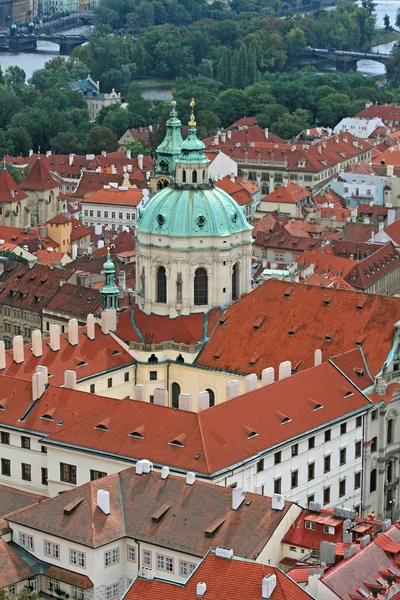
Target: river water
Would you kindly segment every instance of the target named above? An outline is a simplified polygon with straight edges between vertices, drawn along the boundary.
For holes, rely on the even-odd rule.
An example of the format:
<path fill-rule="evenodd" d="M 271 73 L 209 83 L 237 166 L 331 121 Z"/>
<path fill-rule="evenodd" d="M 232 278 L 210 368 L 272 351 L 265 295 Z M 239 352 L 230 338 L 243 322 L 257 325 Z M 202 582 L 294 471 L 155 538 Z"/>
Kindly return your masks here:
<path fill-rule="evenodd" d="M 49 42 L 39 41 L 38 46 L 39 52 L 33 53 L 0 53 L 0 65 L 3 71 L 10 66 L 17 65 L 24 70 L 28 80 L 32 75 L 33 71 L 43 68 L 46 62 L 58 55 L 58 45 Z M 400 7 L 400 0 L 375 0 L 376 4 L 377 27 L 383 27 L 383 20 L 386 13 L 389 16 L 391 25 L 394 26 L 396 18 L 397 11 Z M 359 60 L 357 70 L 367 76 L 377 76 L 385 74 L 385 66 L 381 63 L 369 60 Z M 143 93 L 144 97 L 151 99 L 155 99 L 169 101 L 171 98 L 170 86 L 163 87 L 146 88 Z M 387 44 L 383 44 L 373 47 L 371 51 L 376 52 L 386 53 L 390 52 L 394 42 Z M 70 33 L 80 33 L 88 28 L 83 27 L 79 27 L 68 31 Z M 326 70 L 334 69 L 331 63 L 326 65 Z M 358 0 L 357 4 L 361 4 L 361 0 Z"/>

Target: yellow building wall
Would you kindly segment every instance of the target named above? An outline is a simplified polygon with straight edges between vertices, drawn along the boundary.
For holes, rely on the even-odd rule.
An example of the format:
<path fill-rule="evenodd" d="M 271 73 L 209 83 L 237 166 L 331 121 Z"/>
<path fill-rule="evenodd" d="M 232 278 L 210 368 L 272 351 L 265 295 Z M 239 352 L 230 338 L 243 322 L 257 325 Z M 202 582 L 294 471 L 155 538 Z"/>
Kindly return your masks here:
<path fill-rule="evenodd" d="M 56 242 L 60 247 L 56 250 L 66 253 L 71 253 L 71 245 L 70 240 L 72 228 L 72 222 L 60 224 L 47 223 L 47 232 L 49 237 Z"/>

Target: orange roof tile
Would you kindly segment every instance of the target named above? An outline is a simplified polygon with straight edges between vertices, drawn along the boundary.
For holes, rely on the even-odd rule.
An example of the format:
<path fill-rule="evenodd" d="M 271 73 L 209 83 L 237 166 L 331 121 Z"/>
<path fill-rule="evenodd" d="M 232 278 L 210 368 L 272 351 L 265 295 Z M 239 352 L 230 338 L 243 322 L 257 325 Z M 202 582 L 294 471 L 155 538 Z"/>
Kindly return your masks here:
<path fill-rule="evenodd" d="M 71 221 L 71 219 L 62 214 L 58 214 L 51 219 L 47 221 L 47 223 L 54 224 L 63 224 L 70 223 Z"/>
<path fill-rule="evenodd" d="M 27 176 L 20 185 L 21 189 L 27 190 L 44 191 L 59 188 L 59 183 L 54 178 L 45 164 L 39 157 L 32 166 Z"/>
<path fill-rule="evenodd" d="M 27 196 L 16 183 L 10 174 L 5 168 L 0 171 L 0 203 L 5 202 L 16 202 L 23 199 L 27 197 Z"/>
<path fill-rule="evenodd" d="M 82 205 L 89 203 L 92 204 L 107 204 L 117 206 L 129 206 L 136 207 L 141 200 L 143 195 L 141 190 L 135 189 L 130 189 L 124 190 L 112 188 L 108 189 L 99 190 L 88 196 L 82 197 Z"/>
<path fill-rule="evenodd" d="M 262 202 L 286 203 L 295 204 L 301 201 L 301 200 L 310 196 L 310 192 L 298 184 L 293 182 L 289 182 L 286 186 L 282 186 L 278 188 L 273 192 L 262 198 Z"/>

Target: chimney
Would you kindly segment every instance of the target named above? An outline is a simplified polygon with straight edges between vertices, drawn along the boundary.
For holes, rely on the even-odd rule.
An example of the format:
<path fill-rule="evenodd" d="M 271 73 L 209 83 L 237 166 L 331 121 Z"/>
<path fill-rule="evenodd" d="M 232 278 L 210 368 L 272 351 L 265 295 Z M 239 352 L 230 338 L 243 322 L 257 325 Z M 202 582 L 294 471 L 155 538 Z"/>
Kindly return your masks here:
<path fill-rule="evenodd" d="M 75 242 L 73 242 L 71 248 L 72 261 L 77 259 L 77 243 Z"/>
<path fill-rule="evenodd" d="M 245 393 L 251 392 L 256 390 L 258 386 L 257 383 L 257 375 L 253 373 L 248 375 L 245 378 Z"/>
<path fill-rule="evenodd" d="M 40 357 L 43 355 L 42 342 L 42 335 L 40 330 L 35 328 L 32 332 L 31 336 L 32 342 L 32 352 L 35 357 Z"/>
<path fill-rule="evenodd" d="M 87 317 L 87 335 L 88 339 L 93 340 L 95 339 L 95 318 L 93 314 L 89 314 Z"/>
<path fill-rule="evenodd" d="M 54 351 L 59 351 L 60 349 L 60 329 L 58 324 L 52 324 L 50 327 L 50 348 Z"/>
<path fill-rule="evenodd" d="M 138 571 L 138 576 L 144 579 L 149 580 L 154 580 L 154 576 L 155 576 L 154 570 L 148 567 L 146 567 L 142 566 Z"/>
<path fill-rule="evenodd" d="M 320 562 L 326 565 L 330 564 L 334 564 L 336 559 L 336 544 L 331 542 L 321 541 L 320 546 Z"/>
<path fill-rule="evenodd" d="M 0 343 L 0 370 L 4 370 L 6 367 L 6 363 L 5 346 L 4 341 L 1 340 Z"/>
<path fill-rule="evenodd" d="M 47 385 L 48 383 L 48 369 L 47 367 L 42 365 L 38 365 L 36 368 L 36 373 L 42 373 L 44 377 L 44 384 Z"/>
<path fill-rule="evenodd" d="M 126 273 L 124 270 L 120 270 L 118 274 L 118 284 L 121 289 L 124 290 L 126 289 Z"/>
<path fill-rule="evenodd" d="M 165 406 L 168 406 L 168 390 L 163 388 L 155 388 L 154 393 L 154 404 Z"/>
<path fill-rule="evenodd" d="M 68 338 L 69 344 L 73 346 L 77 346 L 78 344 L 78 323 L 77 319 L 73 318 L 68 321 Z"/>
<path fill-rule="evenodd" d="M 116 331 L 116 311 L 113 307 L 112 309 L 107 309 L 102 311 L 101 316 L 101 329 L 104 334 L 108 334 L 112 331 Z"/>
<path fill-rule="evenodd" d="M 207 588 L 207 586 L 205 582 L 198 582 L 196 588 L 196 596 L 199 597 L 203 597 L 206 592 Z"/>
<path fill-rule="evenodd" d="M 213 141 L 214 145 L 218 145 L 219 139 L 218 133 L 216 136 L 215 134 Z"/>
<path fill-rule="evenodd" d="M 131 155 L 131 151 L 132 150 L 128 149 L 127 148 L 126 155 L 129 160 L 131 160 L 132 156 Z"/>
<path fill-rule="evenodd" d="M 180 411 L 181 410 L 191 411 L 192 409 L 192 398 L 191 394 L 183 393 L 182 392 L 179 396 L 178 403 Z"/>
<path fill-rule="evenodd" d="M 142 459 L 136 463 L 136 475 L 140 475 L 147 474 L 151 472 L 153 468 L 153 464 L 148 460 L 146 459 Z"/>
<path fill-rule="evenodd" d="M 265 137 L 268 141 L 269 137 L 269 129 L 267 128 L 266 129 L 265 127 L 264 132 Z"/>
<path fill-rule="evenodd" d="M 226 387 L 226 400 L 230 400 L 238 396 L 239 396 L 240 391 L 239 390 L 239 381 L 237 380 L 232 380 L 227 382 Z"/>
<path fill-rule="evenodd" d="M 75 389 L 76 387 L 76 371 L 70 370 L 65 370 L 64 375 L 64 387 L 67 389 Z"/>
<path fill-rule="evenodd" d="M 357 148 L 359 147 L 359 144 L 358 139 L 353 139 L 353 146 Z"/>
<path fill-rule="evenodd" d="M 74 156 L 76 156 L 72 153 L 70 154 L 69 155 L 69 166 L 72 166 L 74 161 Z"/>
<path fill-rule="evenodd" d="M 270 599 L 276 587 L 276 574 L 272 573 L 263 578 L 262 581 L 262 599 L 264 600 Z"/>
<path fill-rule="evenodd" d="M 365 535 L 359 540 L 360 548 L 360 549 L 366 546 L 370 543 L 371 540 L 370 535 Z"/>
<path fill-rule="evenodd" d="M 344 560 L 346 560 L 352 556 L 356 553 L 356 545 L 354 544 L 344 551 Z"/>
<path fill-rule="evenodd" d="M 240 507 L 243 502 L 245 498 L 245 488 L 243 487 L 232 488 L 232 510 L 236 510 Z"/>
<path fill-rule="evenodd" d="M 29 152 L 29 156 L 30 158 L 33 154 L 33 149 L 30 149 Z"/>
<path fill-rule="evenodd" d="M 136 384 L 134 388 L 134 399 L 141 401 L 145 401 L 145 386 L 142 384 Z"/>
<path fill-rule="evenodd" d="M 195 473 L 193 472 L 187 472 L 186 475 L 186 485 L 192 486 L 195 482 Z"/>
<path fill-rule="evenodd" d="M 275 375 L 273 367 L 269 367 L 262 370 L 262 386 L 265 386 L 275 382 L 274 381 Z"/>
<path fill-rule="evenodd" d="M 227 134 L 227 138 L 230 139 L 231 139 L 232 135 L 232 134 L 231 130 L 228 130 Z"/>
<path fill-rule="evenodd" d="M 97 505 L 102 511 L 105 515 L 109 515 L 110 513 L 110 492 L 106 490 L 100 489 L 97 492 Z"/>
<path fill-rule="evenodd" d="M 233 549 L 226 548 L 219 546 L 217 546 L 215 550 L 215 556 L 220 558 L 231 559 L 232 559 L 233 555 Z"/>
<path fill-rule="evenodd" d="M 43 394 L 45 390 L 45 377 L 44 373 L 40 372 L 37 372 L 33 374 L 32 379 L 32 400 L 35 401 L 39 399 Z"/>
<path fill-rule="evenodd" d="M 234 173 L 231 173 L 230 177 L 230 181 L 233 182 L 235 182 L 235 177 Z"/>
<path fill-rule="evenodd" d="M 98 240 L 97 244 L 97 248 L 100 249 L 104 247 L 104 240 Z M 101 230 L 100 233 L 95 235 L 101 235 Z M 101 224 L 100 226 L 100 231 L 101 229 Z M 94 226 L 97 227 L 97 226 L 98 225 Z"/>
<path fill-rule="evenodd" d="M 348 142 L 348 140 L 347 135 L 343 135 L 342 140 L 343 138 L 343 142 L 347 144 Z"/>
<path fill-rule="evenodd" d="M 279 364 L 279 380 L 285 379 L 291 376 L 292 372 L 292 366 L 290 361 L 285 361 Z"/>
<path fill-rule="evenodd" d="M 23 337 L 20 335 L 18 335 L 13 338 L 13 360 L 18 364 L 20 364 L 24 362 L 24 348 Z"/>
<path fill-rule="evenodd" d="M 274 493 L 272 496 L 271 507 L 273 510 L 280 511 L 284 509 L 284 496 L 281 494 Z"/>
<path fill-rule="evenodd" d="M 161 472 L 161 478 L 163 479 L 167 479 L 169 475 L 169 467 L 165 466 L 163 466 Z"/>
<path fill-rule="evenodd" d="M 197 412 L 201 412 L 209 408 L 210 404 L 209 392 L 205 391 L 202 391 L 198 393 L 197 400 Z"/>
<path fill-rule="evenodd" d="M 396 212 L 394 209 L 390 209 L 388 210 L 387 219 L 387 226 L 390 225 L 395 222 L 395 218 Z"/>
<path fill-rule="evenodd" d="M 386 172 L 387 177 L 393 177 L 394 175 L 394 165 L 387 165 L 386 169 L 387 173 Z"/>
<path fill-rule="evenodd" d="M 101 153 L 103 157 L 106 157 L 107 155 L 107 153 L 104 149 Z"/>
<path fill-rule="evenodd" d="M 141 154 L 140 153 L 137 157 L 138 161 L 138 166 L 141 171 L 143 170 L 143 162 L 144 156 Z"/>
<path fill-rule="evenodd" d="M 351 544 L 353 540 L 353 537 L 351 531 L 343 530 L 343 536 L 342 534 L 343 543 L 346 544 Z"/>
<path fill-rule="evenodd" d="M 318 366 L 322 364 L 322 352 L 320 349 L 316 349 L 314 355 L 314 366 Z"/>
<path fill-rule="evenodd" d="M 322 154 L 322 149 L 320 145 L 318 145 L 317 148 L 318 153 L 321 154 Z"/>
<path fill-rule="evenodd" d="M 221 134 L 221 141 L 222 143 L 226 143 L 226 133 L 224 132 L 222 133 Z"/>

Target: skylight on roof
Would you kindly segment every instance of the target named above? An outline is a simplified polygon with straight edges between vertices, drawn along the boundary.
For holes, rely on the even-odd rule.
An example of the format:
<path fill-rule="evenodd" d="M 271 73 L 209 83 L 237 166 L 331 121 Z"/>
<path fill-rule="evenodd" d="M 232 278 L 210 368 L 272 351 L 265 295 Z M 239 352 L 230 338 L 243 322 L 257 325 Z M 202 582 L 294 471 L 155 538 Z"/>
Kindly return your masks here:
<path fill-rule="evenodd" d="M 350 391 L 346 391 L 344 395 L 344 398 L 347 398 L 352 396 L 353 394 L 354 393 Z"/>
<path fill-rule="evenodd" d="M 365 590 L 363 588 L 359 587 L 358 590 L 358 592 L 366 598 L 369 598 L 369 593 Z"/>
<path fill-rule="evenodd" d="M 45 414 L 40 417 L 41 419 L 54 421 L 53 417 L 49 414 L 47 413 Z"/>
<path fill-rule="evenodd" d="M 109 431 L 109 428 L 105 426 L 105 425 L 101 423 L 94 427 L 94 428 L 98 430 L 105 431 Z"/>
<path fill-rule="evenodd" d="M 291 422 L 291 419 L 289 417 L 285 417 L 281 422 L 281 424 L 285 424 Z"/>
<path fill-rule="evenodd" d="M 170 440 L 169 444 L 177 447 L 184 447 L 184 444 L 180 441 L 176 439 L 175 439 L 171 441 Z"/>
<path fill-rule="evenodd" d="M 315 411 L 323 408 L 323 405 L 322 405 L 318 403 L 319 404 L 317 404 L 313 407 L 313 411 Z"/>
<path fill-rule="evenodd" d="M 390 568 L 389 566 L 389 570 L 392 574 L 397 575 L 400 573 L 400 571 L 394 567 L 392 565 Z"/>
<path fill-rule="evenodd" d="M 129 437 L 133 437 L 138 439 L 142 439 L 145 437 L 138 431 L 134 431 L 130 433 L 129 432 Z"/>
<path fill-rule="evenodd" d="M 248 439 L 254 438 L 255 437 L 259 435 L 258 432 L 252 431 L 248 434 Z"/>

